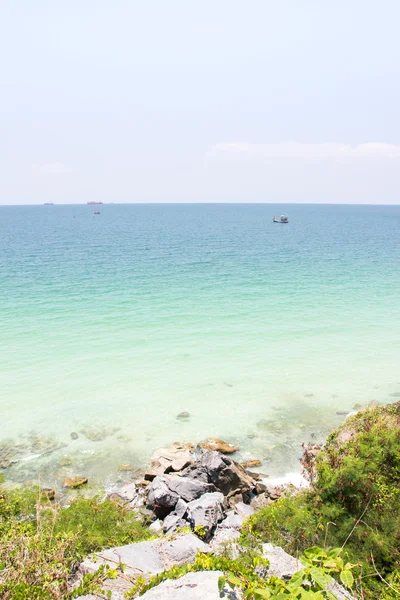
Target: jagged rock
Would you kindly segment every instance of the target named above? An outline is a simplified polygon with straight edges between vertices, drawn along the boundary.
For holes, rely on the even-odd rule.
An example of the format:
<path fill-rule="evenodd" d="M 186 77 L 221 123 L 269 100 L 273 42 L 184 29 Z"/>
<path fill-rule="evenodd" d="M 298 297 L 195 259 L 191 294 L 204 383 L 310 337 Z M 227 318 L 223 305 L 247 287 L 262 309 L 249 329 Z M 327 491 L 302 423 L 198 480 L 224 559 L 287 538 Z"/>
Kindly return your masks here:
<path fill-rule="evenodd" d="M 256 511 L 266 506 L 271 503 L 272 503 L 272 501 L 267 493 L 261 493 L 253 498 L 250 503 L 250 506 Z"/>
<path fill-rule="evenodd" d="M 74 477 L 70 477 L 65 479 L 63 483 L 63 487 L 73 488 L 74 489 L 80 487 L 85 484 L 89 482 L 87 477 L 77 476 Z"/>
<path fill-rule="evenodd" d="M 239 515 L 246 518 L 254 514 L 255 510 L 249 505 L 245 504 L 242 502 L 235 504 L 235 512 Z"/>
<path fill-rule="evenodd" d="M 262 466 L 262 461 L 257 459 L 253 460 L 251 460 L 242 462 L 240 463 L 242 467 L 246 469 L 249 468 L 257 467 Z"/>
<path fill-rule="evenodd" d="M 163 529 L 165 533 L 169 534 L 173 532 L 177 529 L 187 526 L 189 524 L 183 519 L 187 511 L 187 504 L 183 499 L 179 499 L 175 507 L 175 510 L 166 517 L 163 524 Z"/>
<path fill-rule="evenodd" d="M 182 477 L 174 475 L 160 475 L 155 478 L 148 489 L 147 504 L 148 508 L 153 509 L 159 517 L 165 516 L 174 509 L 177 503 L 180 498 L 188 502 L 196 499 L 204 494 L 215 490 L 213 485 L 187 477 Z"/>
<path fill-rule="evenodd" d="M 256 482 L 255 491 L 256 494 L 262 494 L 266 492 L 267 492 L 268 488 L 267 487 L 264 483 L 260 482 Z"/>
<path fill-rule="evenodd" d="M 213 552 L 217 553 L 217 555 L 221 551 L 225 551 L 228 543 L 230 547 L 230 555 L 232 550 L 232 545 L 239 540 L 241 534 L 239 530 L 235 528 L 221 528 L 218 526 L 210 542 L 210 546 Z"/>
<path fill-rule="evenodd" d="M 206 450 L 215 451 L 219 452 L 223 454 L 231 454 L 239 450 L 239 446 L 236 446 L 228 442 L 215 438 L 208 438 L 205 442 L 201 442 L 197 445 L 201 448 Z"/>
<path fill-rule="evenodd" d="M 69 466 L 73 464 L 73 459 L 70 457 L 63 457 L 58 461 L 58 465 L 61 467 L 64 467 Z"/>
<path fill-rule="evenodd" d="M 205 473 L 209 482 L 215 485 L 216 488 L 226 496 L 236 490 L 242 494 L 244 500 L 248 500 L 250 493 L 255 487 L 255 482 L 247 473 L 243 467 L 231 459 L 214 451 L 203 452 L 199 462 L 200 471 Z M 187 471 L 190 472 L 190 467 Z"/>
<path fill-rule="evenodd" d="M 278 486 L 274 486 L 273 484 L 267 483 L 266 485 L 265 483 L 266 491 L 266 492 L 271 500 L 276 500 L 280 498 L 282 494 L 282 489 Z"/>
<path fill-rule="evenodd" d="M 159 585 L 151 589 L 142 596 L 142 600 L 220 600 L 225 598 L 227 600 L 238 600 L 240 595 L 226 587 L 220 593 L 218 589 L 218 579 L 224 575 L 219 571 L 206 571 L 201 572 L 190 573 L 176 580 L 166 580 Z"/>
<path fill-rule="evenodd" d="M 184 444 L 176 442 L 171 445 L 160 449 L 155 452 L 150 459 L 149 466 L 145 473 L 145 479 L 151 480 L 158 475 L 173 471 L 177 472 L 182 470 L 193 463 L 195 447 L 191 444 Z"/>
<path fill-rule="evenodd" d="M 223 521 L 224 515 L 223 509 L 224 497 L 220 492 L 214 492 L 212 493 L 206 493 L 198 499 L 188 503 L 187 510 L 187 519 L 192 528 L 199 527 L 203 527 L 206 532 L 206 537 L 209 538 L 219 522 Z"/>

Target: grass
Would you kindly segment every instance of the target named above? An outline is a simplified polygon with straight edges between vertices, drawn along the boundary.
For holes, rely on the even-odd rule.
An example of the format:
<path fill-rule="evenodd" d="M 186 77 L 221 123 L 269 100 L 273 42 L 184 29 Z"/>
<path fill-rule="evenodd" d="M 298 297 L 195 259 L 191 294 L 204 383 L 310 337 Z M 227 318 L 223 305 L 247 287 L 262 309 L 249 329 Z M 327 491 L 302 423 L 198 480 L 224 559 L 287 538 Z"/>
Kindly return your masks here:
<path fill-rule="evenodd" d="M 77 498 L 66 508 L 62 508 L 50 502 L 38 487 L 28 489 L 8 491 L 0 493 L 0 597 L 4 600 L 56 600 L 70 597 L 70 579 L 83 557 L 92 552 L 109 547 L 145 540 L 152 537 L 146 523 L 137 514 L 110 500 Z"/>

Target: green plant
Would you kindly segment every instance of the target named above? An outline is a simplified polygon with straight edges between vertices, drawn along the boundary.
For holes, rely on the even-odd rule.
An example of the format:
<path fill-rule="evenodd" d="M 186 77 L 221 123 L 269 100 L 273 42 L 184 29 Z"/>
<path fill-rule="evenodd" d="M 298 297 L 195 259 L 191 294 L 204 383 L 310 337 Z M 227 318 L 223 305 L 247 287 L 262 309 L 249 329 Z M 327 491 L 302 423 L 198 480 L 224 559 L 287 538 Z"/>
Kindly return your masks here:
<path fill-rule="evenodd" d="M 275 503 L 264 508 L 246 522 L 243 531 L 243 538 L 249 543 L 257 541 L 269 541 L 282 546 L 293 555 L 312 545 L 336 547 L 342 547 L 341 556 L 352 562 L 360 564 L 354 569 L 357 592 L 365 598 L 379 598 L 385 588 L 384 580 L 390 578 L 392 572 L 400 567 L 400 403 L 385 407 L 370 407 L 347 420 L 343 426 L 329 436 L 325 448 L 318 454 L 315 465 L 316 478 L 309 489 L 292 496 L 285 496 Z"/>

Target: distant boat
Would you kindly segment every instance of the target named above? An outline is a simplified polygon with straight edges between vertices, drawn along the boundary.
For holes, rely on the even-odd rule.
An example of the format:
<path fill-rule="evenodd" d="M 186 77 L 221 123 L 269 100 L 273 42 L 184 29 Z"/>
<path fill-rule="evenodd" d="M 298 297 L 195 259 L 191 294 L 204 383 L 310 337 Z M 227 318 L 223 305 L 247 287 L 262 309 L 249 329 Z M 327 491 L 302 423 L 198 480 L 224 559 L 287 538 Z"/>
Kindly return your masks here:
<path fill-rule="evenodd" d="M 51 202 L 47 202 L 43 204 L 46 206 L 53 205 L 55 204 Z"/>
<path fill-rule="evenodd" d="M 273 217 L 273 222 L 278 223 L 288 223 L 288 217 L 281 215 L 281 217 L 279 218 Z"/>
<path fill-rule="evenodd" d="M 93 214 L 96 215 L 100 215 L 100 211 L 94 211 Z"/>
<path fill-rule="evenodd" d="M 89 205 L 101 205 L 104 203 L 95 201 L 91 201 L 86 203 Z"/>

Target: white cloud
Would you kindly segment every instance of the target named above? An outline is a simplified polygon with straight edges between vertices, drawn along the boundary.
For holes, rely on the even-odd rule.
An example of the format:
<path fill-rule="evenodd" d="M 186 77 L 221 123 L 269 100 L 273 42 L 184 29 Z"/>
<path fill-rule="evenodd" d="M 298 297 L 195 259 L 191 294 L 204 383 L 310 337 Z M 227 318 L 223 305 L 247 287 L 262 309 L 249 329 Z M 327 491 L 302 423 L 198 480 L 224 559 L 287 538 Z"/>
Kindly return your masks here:
<path fill-rule="evenodd" d="M 39 176 L 44 176 L 48 175 L 53 176 L 57 176 L 65 174 L 70 172 L 70 168 L 66 165 L 62 163 L 56 162 L 51 163 L 45 163 L 38 165 L 34 165 L 32 169 L 33 174 Z"/>
<path fill-rule="evenodd" d="M 375 158 L 396 159 L 400 158 L 400 145 L 381 143 L 366 143 L 352 146 L 347 144 L 339 143 L 299 143 L 292 141 L 272 144 L 257 144 L 238 142 L 217 143 L 211 149 L 207 155 L 212 158 L 241 160 L 262 159 L 301 159 L 305 160 L 326 159 L 340 160 L 358 158 Z"/>

